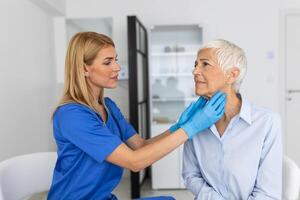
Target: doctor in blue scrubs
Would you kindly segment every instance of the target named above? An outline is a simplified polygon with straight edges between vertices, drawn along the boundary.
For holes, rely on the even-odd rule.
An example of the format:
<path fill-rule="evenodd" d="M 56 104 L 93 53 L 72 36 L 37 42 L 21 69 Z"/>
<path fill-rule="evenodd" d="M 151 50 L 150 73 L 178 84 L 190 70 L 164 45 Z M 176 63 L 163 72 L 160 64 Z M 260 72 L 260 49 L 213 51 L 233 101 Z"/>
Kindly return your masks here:
<path fill-rule="evenodd" d="M 114 200 L 118 198 L 111 193 L 120 181 L 124 168 L 137 172 L 149 166 L 156 161 L 160 159 L 200 132 L 208 128 L 218 120 L 224 113 L 224 106 L 226 102 L 226 96 L 219 91 L 209 100 L 200 97 L 197 101 L 191 104 L 181 115 L 176 123 L 163 133 L 153 138 L 145 140 L 139 136 L 134 129 L 124 118 L 120 110 L 113 100 L 104 97 L 104 88 L 116 88 L 118 81 L 118 74 L 120 70 L 114 43 L 110 38 L 104 35 L 92 32 L 80 32 L 73 36 L 67 50 L 65 64 L 65 78 L 63 95 L 53 115 L 53 132 L 57 147 L 58 158 L 55 166 L 52 183 L 48 196 L 48 200 L 77 200 L 81 199 Z M 152 199 L 175 199 L 171 197 L 151 197 Z"/>

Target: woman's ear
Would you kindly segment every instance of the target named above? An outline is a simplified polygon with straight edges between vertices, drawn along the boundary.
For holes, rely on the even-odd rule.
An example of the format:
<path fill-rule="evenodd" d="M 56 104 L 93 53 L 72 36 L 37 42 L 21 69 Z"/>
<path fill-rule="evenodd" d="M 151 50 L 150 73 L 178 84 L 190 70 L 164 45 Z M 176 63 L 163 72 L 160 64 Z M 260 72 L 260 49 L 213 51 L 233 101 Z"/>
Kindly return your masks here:
<path fill-rule="evenodd" d="M 83 67 L 84 69 L 84 76 L 87 77 L 89 76 L 89 72 L 88 67 L 85 63 Z"/>
<path fill-rule="evenodd" d="M 228 71 L 227 69 L 226 76 L 226 83 L 231 85 L 236 81 L 239 76 L 240 72 L 239 68 L 235 67 L 230 68 Z"/>

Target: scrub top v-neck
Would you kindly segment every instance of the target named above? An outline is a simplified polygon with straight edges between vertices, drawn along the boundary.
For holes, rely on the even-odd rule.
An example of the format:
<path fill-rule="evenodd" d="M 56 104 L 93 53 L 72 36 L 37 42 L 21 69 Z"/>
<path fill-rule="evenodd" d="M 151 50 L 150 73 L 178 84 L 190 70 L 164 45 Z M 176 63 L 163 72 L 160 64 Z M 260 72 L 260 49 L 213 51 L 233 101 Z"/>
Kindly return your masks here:
<path fill-rule="evenodd" d="M 111 193 L 120 181 L 124 169 L 105 160 L 120 144 L 125 142 L 137 132 L 134 129 L 125 119 L 116 104 L 110 98 L 105 98 L 105 103 L 108 109 L 106 123 L 104 123 L 100 115 L 88 107 L 84 105 L 76 103 L 70 103 L 59 107 L 55 113 L 53 119 L 53 131 L 58 149 L 58 159 L 54 171 L 52 184 L 48 196 L 48 200 L 69 199 L 87 199 L 108 200 L 117 199 Z"/>

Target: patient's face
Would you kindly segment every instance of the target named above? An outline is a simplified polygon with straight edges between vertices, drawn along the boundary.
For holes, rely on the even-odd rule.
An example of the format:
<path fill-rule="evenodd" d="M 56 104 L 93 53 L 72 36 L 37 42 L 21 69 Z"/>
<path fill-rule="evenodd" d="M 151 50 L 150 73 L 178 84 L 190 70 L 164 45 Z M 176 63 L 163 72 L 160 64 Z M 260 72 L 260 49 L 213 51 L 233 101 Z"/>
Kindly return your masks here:
<path fill-rule="evenodd" d="M 215 51 L 212 49 L 205 49 L 201 50 L 195 62 L 195 67 L 193 71 L 195 86 L 195 93 L 200 96 L 202 96 L 211 97 L 216 91 L 221 90 L 225 87 L 225 75 L 218 63 L 216 58 Z"/>

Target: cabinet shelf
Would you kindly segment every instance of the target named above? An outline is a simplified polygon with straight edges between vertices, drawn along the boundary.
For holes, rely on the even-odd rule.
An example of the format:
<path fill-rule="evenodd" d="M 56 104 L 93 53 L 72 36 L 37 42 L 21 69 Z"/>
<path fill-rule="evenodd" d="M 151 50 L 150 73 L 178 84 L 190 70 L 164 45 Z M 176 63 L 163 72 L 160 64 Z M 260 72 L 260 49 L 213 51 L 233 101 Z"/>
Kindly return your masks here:
<path fill-rule="evenodd" d="M 197 97 L 188 97 L 186 98 L 152 98 L 152 101 L 155 102 L 188 102 L 197 100 Z"/>
<path fill-rule="evenodd" d="M 193 74 L 191 73 L 166 73 L 162 74 L 152 74 L 153 77 L 172 77 L 170 76 L 177 77 L 181 77 L 179 76 L 188 77 L 193 77 Z"/>
<path fill-rule="evenodd" d="M 152 53 L 151 56 L 160 56 L 164 57 L 171 56 L 196 56 L 196 53 L 194 52 L 161 52 L 159 53 Z"/>

